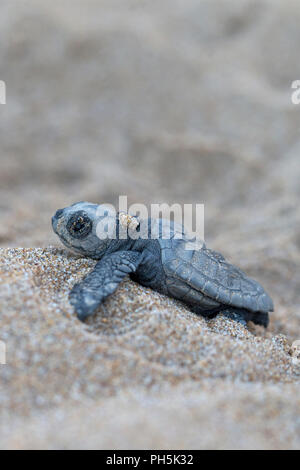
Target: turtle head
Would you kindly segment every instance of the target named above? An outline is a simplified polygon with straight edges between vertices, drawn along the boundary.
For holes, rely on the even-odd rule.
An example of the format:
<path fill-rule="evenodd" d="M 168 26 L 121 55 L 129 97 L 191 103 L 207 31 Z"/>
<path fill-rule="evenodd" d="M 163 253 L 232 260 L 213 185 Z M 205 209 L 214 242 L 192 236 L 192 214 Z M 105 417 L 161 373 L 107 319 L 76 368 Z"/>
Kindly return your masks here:
<path fill-rule="evenodd" d="M 100 205 L 84 202 L 79 202 L 65 208 L 57 210 L 55 214 L 52 218 L 52 226 L 54 231 L 59 237 L 63 244 L 68 248 L 78 254 L 95 259 L 100 259 L 110 246 L 113 240 L 113 230 L 106 229 L 109 225 L 111 227 L 116 226 L 116 215 L 110 206 Z"/>

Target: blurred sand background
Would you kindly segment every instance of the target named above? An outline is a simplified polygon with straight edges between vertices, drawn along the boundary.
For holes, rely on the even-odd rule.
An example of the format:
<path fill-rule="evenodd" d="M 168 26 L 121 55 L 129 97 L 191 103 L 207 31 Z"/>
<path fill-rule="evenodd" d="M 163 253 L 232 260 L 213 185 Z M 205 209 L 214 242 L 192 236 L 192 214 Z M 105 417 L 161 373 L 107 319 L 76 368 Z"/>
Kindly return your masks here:
<path fill-rule="evenodd" d="M 300 337 L 300 214 L 298 209 L 300 190 L 300 107 L 291 103 L 291 83 L 299 78 L 300 4 L 295 0 L 159 0 L 64 0 L 40 1 L 2 0 L 0 6 L 0 79 L 7 83 L 7 105 L 0 105 L 0 260 L 1 293 L 0 339 L 6 341 L 8 364 L 0 367 L 0 446 L 6 448 L 78 448 L 83 447 L 154 448 L 300 448 L 299 368 L 292 364 L 289 345 Z M 80 200 L 114 203 L 125 193 L 130 203 L 205 203 L 206 243 L 221 252 L 262 283 L 273 298 L 276 306 L 267 334 L 257 329 L 250 331 L 222 317 L 207 323 L 176 303 L 127 281 L 86 326 L 77 322 L 67 301 L 67 290 L 91 268 L 94 262 L 72 258 L 67 252 L 46 246 L 60 246 L 51 229 L 50 220 L 55 210 Z M 10 250 L 14 247 L 25 247 L 29 250 Z"/>

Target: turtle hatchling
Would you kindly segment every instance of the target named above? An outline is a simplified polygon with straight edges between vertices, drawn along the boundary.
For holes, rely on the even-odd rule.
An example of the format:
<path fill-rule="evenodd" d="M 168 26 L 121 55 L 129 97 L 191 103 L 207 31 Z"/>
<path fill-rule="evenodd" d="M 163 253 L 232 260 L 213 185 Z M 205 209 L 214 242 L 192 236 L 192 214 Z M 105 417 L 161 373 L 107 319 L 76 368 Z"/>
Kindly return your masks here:
<path fill-rule="evenodd" d="M 58 210 L 52 219 L 53 229 L 65 246 L 81 256 L 97 260 L 95 267 L 88 275 L 71 290 L 69 299 L 77 314 L 79 319 L 83 320 L 94 313 L 100 304 L 115 291 L 120 282 L 128 275 L 137 282 L 184 303 L 194 312 L 208 318 L 213 318 L 220 312 L 245 324 L 248 320 L 267 328 L 269 320 L 269 312 L 273 310 L 273 302 L 260 284 L 246 275 L 243 271 L 227 262 L 222 255 L 209 249 L 203 244 L 199 247 L 187 233 L 183 226 L 170 221 L 166 224 L 164 219 L 140 219 L 125 213 L 114 213 L 108 206 L 82 202 L 78 202 L 64 209 Z M 169 229 L 166 236 L 166 225 Z"/>

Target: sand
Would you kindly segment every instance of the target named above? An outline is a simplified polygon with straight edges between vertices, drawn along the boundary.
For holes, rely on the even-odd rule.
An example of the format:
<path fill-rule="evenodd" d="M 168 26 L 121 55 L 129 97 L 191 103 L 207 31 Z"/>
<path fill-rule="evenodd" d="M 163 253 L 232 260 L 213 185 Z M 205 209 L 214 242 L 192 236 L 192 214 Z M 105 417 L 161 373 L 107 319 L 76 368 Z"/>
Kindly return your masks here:
<path fill-rule="evenodd" d="M 0 338 L 7 346 L 7 365 L 0 365 L 0 448 L 230 448 L 297 449 L 300 445 L 299 365 L 291 357 L 291 344 L 300 338 L 300 283 L 299 142 L 300 107 L 291 103 L 291 82 L 299 78 L 298 57 L 300 9 L 298 1 L 236 0 L 141 1 L 137 0 L 72 1 L 2 0 L 0 8 L 0 77 L 7 85 L 7 105 L 0 105 L 0 219 Z M 77 320 L 68 301 L 68 290 L 94 266 L 94 261 L 78 258 L 63 249 L 51 229 L 50 220 L 55 210 L 79 200 L 116 204 L 119 195 L 127 194 L 129 202 L 205 203 L 205 241 L 262 283 L 275 302 L 268 331 L 250 324 L 247 328 L 221 315 L 208 322 L 192 313 L 181 304 L 127 280 L 85 325 Z"/>
<path fill-rule="evenodd" d="M 2 249 L 0 258 L 1 288 L 1 337 L 7 344 L 7 364 L 1 366 L 2 387 L 0 392 L 1 420 L 0 430 L 1 447 L 8 448 L 202 448 L 297 448 L 299 444 L 299 398 L 300 364 L 294 364 L 290 352 L 290 343 L 284 335 L 267 333 L 260 327 L 252 327 L 252 332 L 241 324 L 220 315 L 209 322 L 190 312 L 180 303 L 126 280 L 117 291 L 86 324 L 80 322 L 73 313 L 68 301 L 68 291 L 94 264 L 92 260 L 75 259 L 63 250 L 49 249 Z"/>

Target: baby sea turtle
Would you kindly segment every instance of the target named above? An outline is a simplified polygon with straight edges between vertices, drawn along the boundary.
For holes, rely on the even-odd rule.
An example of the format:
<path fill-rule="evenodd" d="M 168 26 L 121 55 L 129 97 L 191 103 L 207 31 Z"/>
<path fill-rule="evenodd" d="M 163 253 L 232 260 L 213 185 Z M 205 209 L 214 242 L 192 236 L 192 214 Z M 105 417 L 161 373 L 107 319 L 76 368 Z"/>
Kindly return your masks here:
<path fill-rule="evenodd" d="M 166 238 L 164 219 L 141 220 L 123 213 L 112 213 L 106 206 L 83 202 L 78 202 L 67 208 L 58 210 L 52 219 L 53 229 L 65 245 L 76 253 L 99 261 L 93 270 L 82 281 L 74 286 L 70 294 L 70 302 L 74 307 L 79 319 L 83 320 L 94 313 L 103 300 L 115 291 L 118 285 L 126 275 L 130 274 L 131 278 L 141 284 L 185 303 L 194 312 L 208 318 L 212 318 L 221 312 L 243 322 L 252 321 L 267 328 L 269 320 L 268 312 L 273 311 L 273 302 L 259 283 L 251 279 L 238 268 L 228 263 L 222 255 L 209 249 L 204 244 L 199 248 L 190 244 L 194 241 L 185 232 L 183 227 L 168 221 L 169 234 Z"/>

